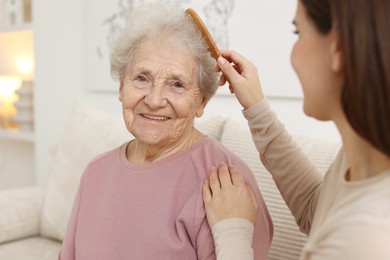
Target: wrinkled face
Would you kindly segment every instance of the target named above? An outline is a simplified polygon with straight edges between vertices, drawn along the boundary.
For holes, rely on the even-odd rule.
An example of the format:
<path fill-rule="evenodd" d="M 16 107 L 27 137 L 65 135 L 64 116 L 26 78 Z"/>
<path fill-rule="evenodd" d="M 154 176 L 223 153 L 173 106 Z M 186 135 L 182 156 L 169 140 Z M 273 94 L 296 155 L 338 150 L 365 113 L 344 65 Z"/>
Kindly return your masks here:
<path fill-rule="evenodd" d="M 304 5 L 298 0 L 298 4 L 294 21 L 298 35 L 298 38 L 293 48 L 291 55 L 291 60 L 293 67 L 297 74 L 303 89 L 304 97 L 304 112 L 309 116 L 322 120 L 327 120 L 331 119 L 340 106 L 340 96 L 341 82 L 340 78 L 339 67 L 335 66 L 334 54 L 336 50 L 334 33 L 321 34 L 307 15 Z"/>
<path fill-rule="evenodd" d="M 141 142 L 149 145 L 168 146 L 177 144 L 189 137 L 195 116 L 202 116 L 205 103 L 198 84 L 198 64 L 183 41 L 177 38 L 164 38 L 157 41 L 148 41 L 141 44 L 134 53 L 129 65 L 125 79 L 121 83 L 119 99 L 122 103 L 123 115 L 128 130 Z"/>

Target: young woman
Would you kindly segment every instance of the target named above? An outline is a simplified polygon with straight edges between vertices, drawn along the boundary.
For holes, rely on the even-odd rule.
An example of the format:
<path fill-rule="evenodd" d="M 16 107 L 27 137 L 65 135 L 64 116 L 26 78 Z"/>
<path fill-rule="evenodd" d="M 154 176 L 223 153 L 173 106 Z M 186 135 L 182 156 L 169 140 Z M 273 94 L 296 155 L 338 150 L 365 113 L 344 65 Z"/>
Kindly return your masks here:
<path fill-rule="evenodd" d="M 255 66 L 235 51 L 224 51 L 217 62 L 224 76 L 220 79 L 220 86 L 228 81 L 244 110 L 243 114 L 248 121 L 261 160 L 270 172 L 300 227 L 309 237 L 300 258 L 321 260 L 330 259 L 390 259 L 390 50 L 390 0 L 359 0 L 351 1 L 329 0 L 299 0 L 294 21 L 298 38 L 291 55 L 292 64 L 300 80 L 304 94 L 304 113 L 319 120 L 332 120 L 340 133 L 343 145 L 334 162 L 326 173 L 325 178 L 321 178 L 315 166 L 299 149 L 273 113 L 263 95 Z M 204 182 L 204 199 L 208 220 L 213 229 L 217 252 L 233 259 L 254 259 L 241 257 L 239 250 L 228 247 L 232 240 L 241 240 L 241 252 L 251 252 L 251 227 L 257 213 L 256 205 L 251 198 L 251 193 L 235 168 L 222 167 L 211 171 L 210 182 Z M 249 220 L 238 222 L 237 218 Z"/>

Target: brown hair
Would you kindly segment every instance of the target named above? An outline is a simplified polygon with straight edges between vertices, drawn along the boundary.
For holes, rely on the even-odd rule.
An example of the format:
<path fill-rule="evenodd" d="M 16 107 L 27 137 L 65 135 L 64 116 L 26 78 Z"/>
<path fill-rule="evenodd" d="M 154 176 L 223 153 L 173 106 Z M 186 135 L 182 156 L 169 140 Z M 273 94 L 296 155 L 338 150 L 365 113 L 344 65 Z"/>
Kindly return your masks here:
<path fill-rule="evenodd" d="M 301 0 L 307 11 L 308 16 L 312 19 L 319 32 L 326 34 L 334 27 L 338 35 L 344 58 L 344 68 L 345 82 L 342 90 L 341 101 L 347 119 L 356 132 L 377 148 L 389 156 L 390 152 L 390 35 L 390 0 L 356 0 L 352 1 L 336 0 Z"/>

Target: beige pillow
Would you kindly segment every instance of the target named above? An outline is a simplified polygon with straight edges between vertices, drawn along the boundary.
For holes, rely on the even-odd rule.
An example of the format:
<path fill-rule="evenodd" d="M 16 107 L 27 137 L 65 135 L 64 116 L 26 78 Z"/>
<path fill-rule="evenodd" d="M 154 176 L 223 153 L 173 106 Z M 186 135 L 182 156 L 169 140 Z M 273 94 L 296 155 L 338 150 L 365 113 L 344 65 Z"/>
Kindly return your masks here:
<path fill-rule="evenodd" d="M 96 156 L 102 153 L 119 146 L 125 142 L 133 139 L 132 135 L 127 131 L 121 114 L 119 115 L 113 115 L 90 106 L 84 103 L 80 102 L 75 104 L 61 140 L 55 149 L 54 157 L 51 164 L 50 175 L 46 192 L 41 221 L 41 235 L 49 237 L 62 241 L 66 232 L 68 221 L 72 208 L 75 195 L 79 185 L 80 178 L 87 164 Z"/>
<path fill-rule="evenodd" d="M 27 237 L 30 236 L 35 236 L 39 234 L 40 215 L 42 207 L 43 197 L 43 190 L 40 188 L 19 188 L 17 189 L 2 190 L 0 193 L 0 207 L 1 211 L 0 216 L 0 244 L 9 241 Z"/>
<path fill-rule="evenodd" d="M 211 138 L 215 139 L 220 140 L 223 128 L 224 122 L 227 119 L 221 116 L 215 116 L 205 121 L 199 122 L 195 121 L 194 127 L 204 134 Z"/>

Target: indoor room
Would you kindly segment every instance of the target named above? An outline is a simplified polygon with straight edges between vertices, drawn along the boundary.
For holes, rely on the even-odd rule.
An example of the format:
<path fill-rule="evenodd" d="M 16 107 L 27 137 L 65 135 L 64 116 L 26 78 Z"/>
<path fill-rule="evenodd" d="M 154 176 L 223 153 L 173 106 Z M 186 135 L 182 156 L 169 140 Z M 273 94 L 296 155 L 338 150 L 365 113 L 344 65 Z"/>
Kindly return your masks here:
<path fill-rule="evenodd" d="M 122 113 L 121 83 L 112 78 L 110 64 L 111 51 L 118 37 L 125 26 L 128 15 L 139 6 L 153 1 L 129 0 L 96 1 L 92 0 L 0 0 L 0 221 L 0 259 L 8 260 L 29 259 L 57 259 L 65 235 L 77 192 L 86 166 L 97 156 L 120 146 L 134 138 L 127 128 Z M 291 52 L 299 36 L 295 34 L 293 21 L 297 6 L 296 1 L 180 0 L 154 1 L 155 2 L 178 5 L 181 9 L 192 8 L 197 12 L 205 24 L 220 50 L 234 50 L 246 57 L 256 67 L 264 95 L 280 121 L 306 155 L 313 161 L 323 174 L 335 158 L 340 146 L 340 137 L 334 123 L 330 121 L 321 121 L 306 115 L 303 110 L 303 90 L 291 63 Z M 267 259 L 275 260 L 297 259 L 307 238 L 299 228 L 266 168 L 261 161 L 241 106 L 235 94 L 230 92 L 228 81 L 224 86 L 220 86 L 204 107 L 204 111 L 195 117 L 193 125 L 202 133 L 221 144 L 246 164 L 252 172 L 269 212 L 273 225 L 273 238 Z"/>

